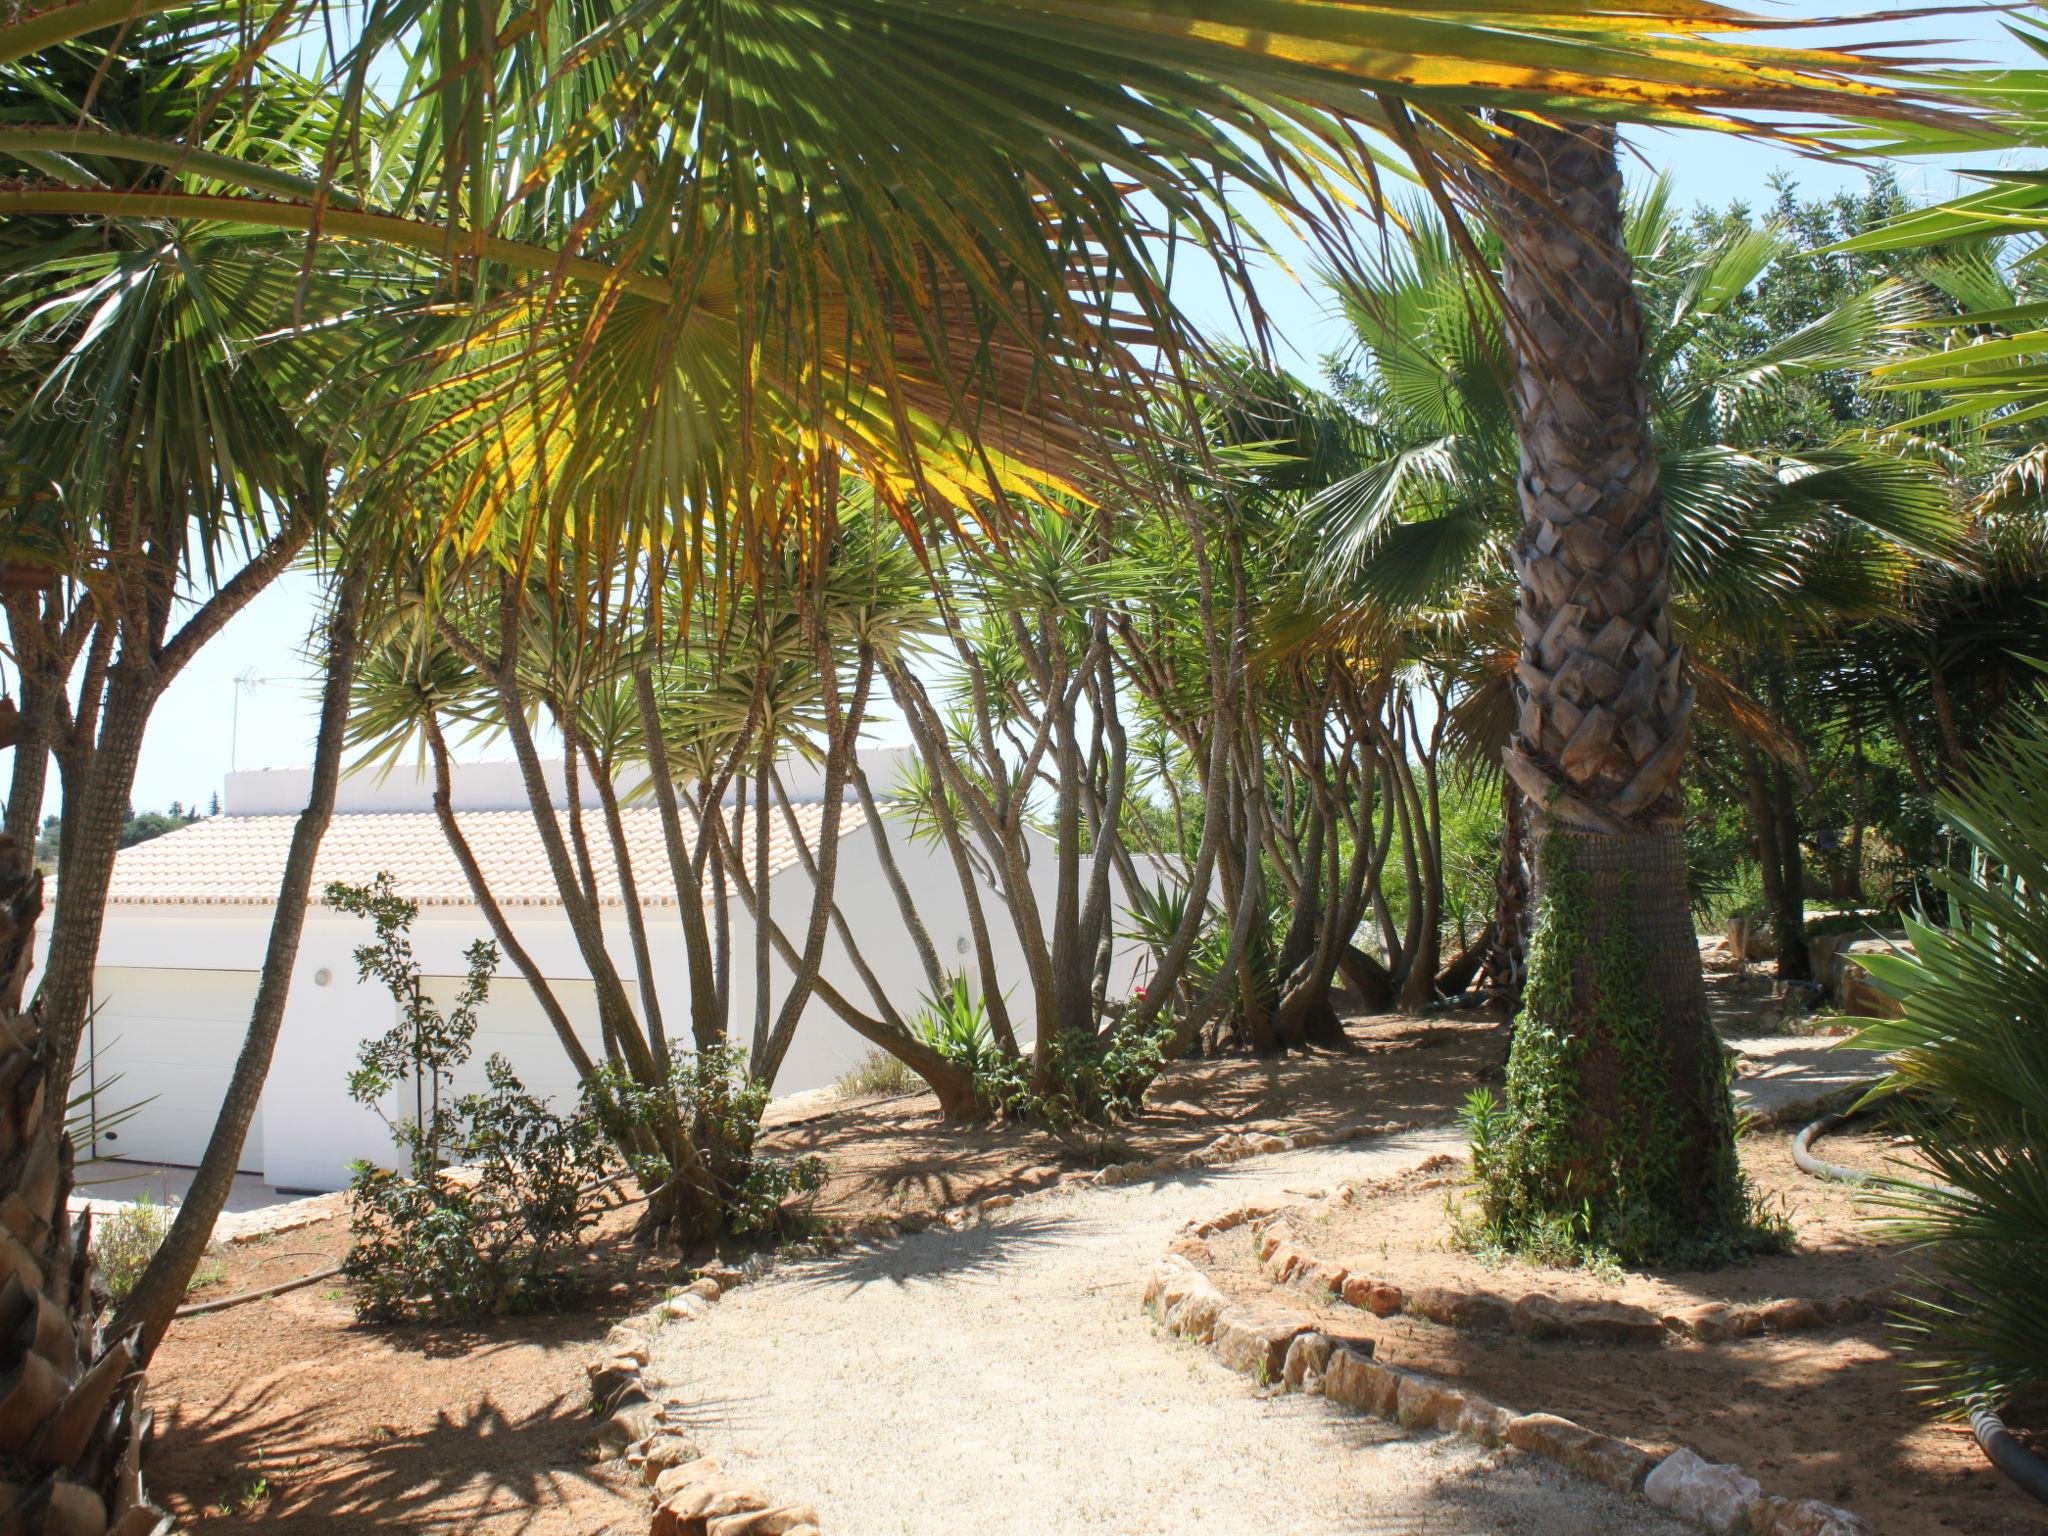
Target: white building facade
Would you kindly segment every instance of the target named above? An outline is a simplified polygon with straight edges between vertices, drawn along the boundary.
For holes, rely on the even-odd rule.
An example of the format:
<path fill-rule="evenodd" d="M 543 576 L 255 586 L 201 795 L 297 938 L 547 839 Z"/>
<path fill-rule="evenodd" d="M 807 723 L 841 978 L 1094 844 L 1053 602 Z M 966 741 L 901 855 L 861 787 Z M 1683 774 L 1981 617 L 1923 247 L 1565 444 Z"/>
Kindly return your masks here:
<path fill-rule="evenodd" d="M 289 838 L 310 786 L 307 769 L 229 774 L 221 814 L 121 852 L 106 915 L 88 1043 L 93 1155 L 149 1164 L 192 1165 L 203 1151 L 249 1021 Z M 373 937 L 369 923 L 318 904 L 309 909 L 274 1061 L 242 1165 L 282 1190 L 329 1190 L 345 1184 L 352 1160 L 388 1161 L 393 1147 L 383 1119 L 345 1091 L 360 1043 L 393 1025 L 398 1007 L 379 984 L 358 982 L 353 949 Z M 331 880 L 364 885 L 382 871 L 421 909 L 411 938 L 431 991 L 450 998 L 466 972 L 464 950 L 490 933 L 432 812 L 430 784 L 403 771 L 346 776 L 316 870 L 315 901 Z M 568 1012 L 592 1057 L 600 1057 L 594 985 L 562 908 L 515 764 L 458 765 L 453 789 L 457 817 L 515 934 Z M 927 984 L 860 806 L 843 804 L 836 899 L 862 956 L 900 1012 L 914 1014 Z M 502 1053 L 531 1090 L 566 1105 L 577 1091 L 573 1069 L 526 981 L 503 956 L 459 1090 L 482 1086 L 484 1059 Z M 627 845 L 650 940 L 656 992 L 670 1037 L 688 1044 L 689 988 L 678 906 L 655 810 L 627 807 Z M 945 966 L 977 975 L 959 883 L 950 857 L 890 818 L 890 846 Z M 773 1086 L 778 1096 L 831 1084 L 872 1047 L 814 997 Z M 588 829 L 611 957 L 639 1006 L 628 925 L 603 826 L 592 809 Z M 796 942 L 811 910 L 812 883 L 779 821 L 771 851 L 770 908 Z M 736 894 L 731 895 L 731 1034 L 744 1044 L 754 1021 L 754 928 Z M 1022 954 L 996 891 L 981 892 L 1013 1017 L 1028 1034 L 1033 998 Z M 823 974 L 859 1007 L 871 999 L 836 933 L 828 937 Z M 811 846 L 825 814 L 818 779 L 785 775 Z M 1038 839 L 1031 873 L 1042 902 L 1050 898 L 1055 872 L 1051 842 Z M 1134 985 L 1140 956 L 1119 944 L 1112 989 Z M 897 779 L 887 752 L 864 760 L 878 791 Z M 784 996 L 789 972 L 772 959 L 771 1008 Z M 559 764 L 550 767 L 558 805 L 564 805 Z"/>

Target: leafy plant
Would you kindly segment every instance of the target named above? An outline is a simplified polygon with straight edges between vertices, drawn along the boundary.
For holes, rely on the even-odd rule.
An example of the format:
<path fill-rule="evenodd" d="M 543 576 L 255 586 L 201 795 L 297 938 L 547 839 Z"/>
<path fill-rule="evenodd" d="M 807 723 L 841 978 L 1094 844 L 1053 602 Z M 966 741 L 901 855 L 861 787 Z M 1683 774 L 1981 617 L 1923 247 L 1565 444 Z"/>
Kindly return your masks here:
<path fill-rule="evenodd" d="M 93 1228 L 93 1246 L 99 1277 L 106 1289 L 110 1303 L 117 1305 L 128 1296 L 169 1232 L 177 1211 L 144 1194 L 96 1219 Z M 194 1270 L 187 1290 L 214 1284 L 224 1277 L 225 1267 L 211 1257 Z"/>
<path fill-rule="evenodd" d="M 1643 979 L 1648 957 L 1627 923 L 1611 922 L 1603 935 L 1593 929 L 1586 873 L 1566 863 L 1555 870 L 1531 944 L 1525 1006 L 1508 1061 L 1505 1104 L 1483 1089 L 1469 1097 L 1462 1116 L 1471 1144 L 1476 1219 L 1463 1236 L 1468 1246 L 1513 1253 L 1543 1264 L 1710 1264 L 1784 1246 L 1790 1233 L 1782 1219 L 1763 1212 L 1736 1161 L 1725 1063 L 1709 1067 L 1718 1076 L 1694 1089 L 1726 1121 L 1719 1152 L 1703 1170 L 1696 1167 L 1662 1047 L 1658 1005 Z M 1603 1104 L 1585 1102 L 1582 1063 L 1596 1052 L 1603 1056 L 1609 1095 Z M 1597 978 L 1596 1004 L 1577 1020 L 1571 1010 L 1581 967 Z M 1701 1231 L 1682 1214 L 1705 1208 L 1712 1216 Z"/>
<path fill-rule="evenodd" d="M 1029 1120 L 1062 1134 L 1086 1127 L 1103 1127 L 1136 1111 L 1150 1085 L 1166 1064 L 1166 1047 L 1173 1035 L 1171 1023 L 1161 1023 L 1146 1031 L 1120 1026 L 1092 1035 L 1073 1030 L 1055 1037 L 1051 1055 L 1051 1088 L 1042 1090 L 1032 1085 L 1028 1060 L 1006 1061 L 987 1079 L 986 1100 L 992 1109 L 1007 1116 Z"/>
<path fill-rule="evenodd" d="M 455 1008 L 444 1014 L 428 1000 L 408 935 L 418 907 L 395 894 L 389 875 L 380 875 L 369 887 L 329 886 L 329 904 L 372 919 L 378 939 L 355 950 L 361 975 L 382 981 L 402 1010 L 394 1029 L 363 1043 L 348 1085 L 351 1096 L 384 1117 L 403 1156 L 402 1171 L 354 1163 L 350 1185 L 351 1247 L 343 1263 L 359 1316 L 380 1321 L 413 1315 L 448 1320 L 535 1310 L 562 1303 L 579 1289 L 568 1255 L 602 1209 L 599 1186 L 612 1161 L 602 1126 L 581 1109 L 562 1116 L 527 1091 L 502 1056 L 486 1060 L 486 1090 L 451 1099 L 453 1071 L 467 1060 L 497 959 L 496 946 L 480 940 L 466 951 L 469 970 Z M 392 1119 L 383 1102 L 410 1079 L 416 1113 Z"/>
<path fill-rule="evenodd" d="M 145 1194 L 96 1220 L 93 1231 L 95 1255 L 101 1278 L 113 1303 L 119 1303 L 130 1291 L 167 1234 L 175 1213 Z"/>
<path fill-rule="evenodd" d="M 877 1049 L 870 1052 L 838 1079 L 834 1086 L 840 1096 L 848 1098 L 918 1092 L 925 1086 L 917 1074 L 898 1058 L 886 1051 Z"/>
<path fill-rule="evenodd" d="M 1979 1396 L 1998 1403 L 2048 1385 L 2048 1100 L 2048 721 L 2035 716 L 1984 751 L 1972 773 L 1937 803 L 1974 852 L 1967 868 L 1933 876 L 1950 912 L 1944 927 L 1923 916 L 1907 921 L 1913 954 L 1858 955 L 1879 986 L 1903 1004 L 1904 1017 L 1869 1024 L 1849 1044 L 1892 1052 L 1892 1073 L 1864 1102 L 1882 1101 L 1899 1110 L 1934 1183 L 1891 1177 L 1874 1181 L 1892 1231 L 1911 1240 L 1935 1294 L 1912 1300 L 1901 1327 L 1926 1388 L 1943 1408 L 1958 1412 Z"/>
<path fill-rule="evenodd" d="M 501 1056 L 493 1055 L 486 1064 L 489 1088 L 458 1100 L 443 1122 L 454 1167 L 429 1168 L 415 1177 L 357 1162 L 350 1187 L 352 1244 L 344 1264 L 360 1317 L 390 1321 L 407 1315 L 451 1319 L 541 1310 L 573 1300 L 581 1283 L 568 1262 L 577 1242 L 603 1208 L 596 1186 L 611 1166 L 610 1150 L 596 1121 L 586 1114 L 558 1115 L 526 1091 Z"/>
<path fill-rule="evenodd" d="M 942 993 L 925 997 L 923 1010 L 913 1025 L 920 1037 L 949 1061 L 962 1068 L 979 1081 L 999 1069 L 1003 1059 L 996 1043 L 985 1003 L 964 975 L 955 973 Z"/>
<path fill-rule="evenodd" d="M 367 887 L 330 882 L 324 898 L 335 910 L 371 919 L 377 938 L 353 950 L 360 980 L 382 982 L 400 1008 L 400 1020 L 388 1031 L 360 1046 L 357 1067 L 347 1080 L 351 1097 L 377 1111 L 414 1153 L 416 1178 L 440 1166 L 443 1144 L 453 1132 L 443 1124 L 443 1096 L 452 1083 L 451 1069 L 468 1058 L 480 1008 L 486 998 L 499 955 L 494 943 L 479 939 L 464 953 L 469 969 L 454 1009 L 444 1013 L 426 994 L 422 971 L 411 946 L 410 929 L 418 914 L 417 904 L 397 894 L 390 874 L 380 872 Z M 415 1111 L 409 1122 L 391 1122 L 381 1106 L 387 1095 L 407 1080 L 412 1084 Z"/>
<path fill-rule="evenodd" d="M 613 1130 L 615 1140 L 630 1148 L 627 1161 L 642 1190 L 657 1191 L 674 1178 L 704 1188 L 705 1209 L 717 1209 L 722 1229 L 734 1235 L 777 1232 L 793 1224 L 787 1201 L 815 1193 L 824 1184 L 826 1165 L 821 1157 L 776 1158 L 759 1153 L 755 1144 L 770 1091 L 766 1083 L 748 1073 L 744 1049 L 723 1040 L 698 1052 L 677 1054 L 663 1083 L 651 1088 L 636 1082 L 616 1064 L 603 1065 L 585 1086 L 586 1111 Z M 689 1127 L 693 1164 L 676 1168 L 633 1128 L 676 1122 Z"/>

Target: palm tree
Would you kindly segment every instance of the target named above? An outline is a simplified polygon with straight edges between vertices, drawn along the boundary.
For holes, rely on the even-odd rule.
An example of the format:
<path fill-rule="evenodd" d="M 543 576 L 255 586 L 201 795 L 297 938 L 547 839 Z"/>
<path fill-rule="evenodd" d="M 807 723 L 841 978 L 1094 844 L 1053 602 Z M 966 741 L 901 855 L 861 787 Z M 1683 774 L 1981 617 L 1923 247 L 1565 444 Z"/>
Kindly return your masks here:
<path fill-rule="evenodd" d="M 96 1287 L 90 1255 L 90 1217 L 72 1220 L 68 1211 L 74 1151 L 66 1126 L 67 1099 L 60 1041 L 34 1010 L 18 1013 L 12 1002 L 27 966 L 41 904 L 42 879 L 10 842 L 0 848 L 0 968 L 11 996 L 0 1018 L 0 1184 L 8 1190 L 9 1229 L 0 1239 L 0 1263 L 7 1271 L 0 1299 L 8 1324 L 0 1336 L 0 1379 L 7 1383 L 0 1423 L 0 1480 L 8 1486 L 0 1514 L 10 1528 L 29 1532 L 92 1531 L 138 1536 L 168 1527 L 167 1518 L 149 1503 L 140 1475 L 151 1415 L 142 1407 L 142 1345 L 135 1329 L 102 1332 L 99 1315 L 105 1293 Z"/>
<path fill-rule="evenodd" d="M 17 755 L 8 823 L 25 827 L 40 815 L 45 755 L 55 758 L 66 801 L 57 900 L 40 998 L 68 1070 L 83 1032 L 106 892 L 147 726 L 159 699 L 195 654 L 330 527 L 332 468 L 347 455 L 350 391 L 332 378 L 346 331 L 404 294 L 389 272 L 364 264 L 360 250 L 324 246 L 310 263 L 302 243 L 252 226 L 133 220 L 98 229 L 60 217 L 6 219 L 0 273 L 0 451 L 16 484 L 35 492 L 0 527 L 0 546 L 65 573 L 50 590 L 7 600 L 11 649 L 22 674 L 27 750 Z M 232 77 L 213 33 L 159 21 L 141 23 L 110 68 L 91 47 L 68 43 L 0 73 L 24 120 L 7 155 L 137 197 L 185 176 L 106 149 L 111 142 L 191 136 L 198 159 L 231 151 L 265 175 L 313 162 L 338 115 L 312 84 L 282 69 L 260 68 L 256 115 L 204 123 L 204 101 Z M 74 131 L 51 123 L 70 89 L 94 91 L 96 132 L 63 153 L 22 147 Z M 402 175 L 403 139 L 387 141 L 383 176 Z"/>
<path fill-rule="evenodd" d="M 1497 325 L 1465 297 L 1462 265 L 1444 232 L 1426 225 L 1386 279 L 1345 292 L 1363 359 L 1351 393 L 1362 408 L 1367 464 L 1321 496 L 1322 523 L 1369 615 L 1457 603 L 1516 627 L 1497 672 L 1476 668 L 1459 713 L 1468 735 L 1506 739 L 1503 760 L 1529 814 L 1538 909 L 1560 881 L 1568 893 L 1573 953 L 1558 956 L 1517 1041 L 1510 1079 L 1519 1209 L 1531 1221 L 1591 1211 L 1598 1230 L 1619 1230 L 1601 1203 L 1643 1164 L 1660 1169 L 1658 1231 L 1630 1235 L 1642 1253 L 1741 1222 L 1719 1048 L 1706 1023 L 1690 909 L 1678 779 L 1698 686 L 1717 714 L 1741 716 L 1743 701 L 1719 674 L 1687 669 L 1683 642 L 1784 629 L 1788 615 L 1860 614 L 1901 602 L 1905 576 L 1954 551 L 1960 531 L 1943 480 L 1900 443 L 1848 438 L 1818 449 L 1748 444 L 1743 424 L 1793 378 L 1882 356 L 1915 308 L 1907 287 L 1881 285 L 1752 353 L 1718 360 L 1697 338 L 1784 247 L 1756 234 L 1722 242 L 1694 260 L 1655 319 L 1644 320 L 1628 247 L 1662 264 L 1674 230 L 1661 194 L 1629 213 L 1616 176 L 1581 189 L 1569 212 L 1509 201 L 1496 218 L 1506 304 Z M 1526 173 L 1589 177 L 1603 145 L 1538 135 Z M 1531 273 L 1528 245 L 1547 241 L 1579 275 L 1565 300 Z M 1603 995 L 1599 955 L 1632 954 L 1625 1005 Z M 1597 304 L 1607 319 L 1597 348 L 1578 309 Z M 1614 247 L 1604 253 L 1583 239 L 1596 214 Z M 1499 587 L 1510 559 L 1517 578 L 1512 598 Z"/>
<path fill-rule="evenodd" d="M 648 16 L 624 5 L 536 13 L 510 1 L 498 7 L 371 5 L 341 71 L 352 116 L 372 75 L 403 50 L 439 173 L 381 185 L 375 142 L 337 131 L 312 176 L 212 143 L 203 156 L 159 133 L 111 135 L 74 89 L 82 129 L 10 130 L 0 145 L 46 181 L 0 192 L 0 213 L 197 220 L 385 242 L 447 265 L 464 283 L 452 376 L 405 402 L 431 424 L 471 423 L 461 469 L 422 488 L 427 526 L 446 532 L 502 512 L 516 487 L 559 513 L 602 481 L 634 527 L 768 521 L 819 450 L 850 457 L 891 500 L 1030 497 L 1035 477 L 1073 472 L 1111 430 L 1133 428 L 1154 368 L 1130 344 L 1162 346 L 1171 366 L 1190 339 L 1164 287 L 1168 249 L 1198 252 L 1242 288 L 1249 231 L 1228 198 L 1238 185 L 1303 218 L 1335 255 L 1344 248 L 1339 208 L 1378 197 L 1379 174 L 1360 129 L 1388 136 L 1427 171 L 1488 156 L 1474 108 L 1764 130 L 1768 114 L 1921 115 L 1873 55 L 1747 47 L 1719 38 L 1765 24 L 1735 11 L 1690 4 L 1516 11 L 1512 27 L 1470 10 L 1286 2 L 1254 21 L 1216 0 L 1185 6 L 971 6 L 941 17 L 907 0 L 865 0 L 857 18 L 833 1 Z M 33 68 L 58 45 L 109 26 L 99 0 L 71 0 L 0 28 L 0 55 Z M 298 40 L 315 14 L 284 5 L 231 19 L 271 48 Z M 81 148 L 161 169 L 136 187 L 108 187 L 70 169 Z M 137 13 L 199 34 L 230 23 L 227 7 L 146 0 Z M 695 399 L 713 451 L 648 427 L 671 414 L 677 389 Z M 1158 213 L 1140 218 L 1132 188 Z"/>

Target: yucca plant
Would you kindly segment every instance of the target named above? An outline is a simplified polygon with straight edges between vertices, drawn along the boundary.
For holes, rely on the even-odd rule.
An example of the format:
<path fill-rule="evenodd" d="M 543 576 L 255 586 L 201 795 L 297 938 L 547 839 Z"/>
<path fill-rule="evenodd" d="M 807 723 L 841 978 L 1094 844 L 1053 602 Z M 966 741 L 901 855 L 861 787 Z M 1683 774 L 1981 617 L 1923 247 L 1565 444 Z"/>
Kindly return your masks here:
<path fill-rule="evenodd" d="M 1860 957 L 1883 989 L 1904 1004 L 1904 1017 L 1868 1025 L 1849 1043 L 1891 1052 L 1892 1072 L 1863 1102 L 1889 1102 L 1903 1113 L 1930 1181 L 1893 1176 L 1875 1183 L 1887 1228 L 1910 1241 L 1933 1293 L 1910 1302 L 1900 1321 L 1923 1387 L 1943 1410 L 1960 1413 L 1977 1400 L 1995 1405 L 2048 1386 L 2048 999 L 2048 720 L 2036 715 L 1984 751 L 1971 774 L 1937 804 L 1974 852 L 1968 867 L 1935 876 L 1949 910 L 1907 923 L 1914 953 Z"/>
<path fill-rule="evenodd" d="M 136 1536 L 169 1528 L 169 1520 L 146 1498 L 139 1470 L 150 1416 L 141 1408 L 140 1330 L 109 1338 L 99 1325 L 103 1294 L 95 1287 L 88 1218 L 68 1219 L 74 1151 L 67 1129 L 58 1039 L 35 1012 L 20 1014 L 13 1007 L 42 905 L 41 881 L 8 841 L 0 842 L 0 975 L 4 975 L 7 1006 L 0 1014 L 0 1530 L 31 1536 Z"/>

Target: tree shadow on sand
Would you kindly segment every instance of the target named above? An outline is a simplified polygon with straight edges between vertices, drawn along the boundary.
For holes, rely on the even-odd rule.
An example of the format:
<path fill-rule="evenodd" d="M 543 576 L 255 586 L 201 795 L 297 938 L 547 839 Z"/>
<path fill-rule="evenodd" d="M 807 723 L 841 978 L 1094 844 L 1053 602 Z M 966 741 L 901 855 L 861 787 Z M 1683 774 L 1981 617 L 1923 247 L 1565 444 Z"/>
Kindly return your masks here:
<path fill-rule="evenodd" d="M 420 1429 L 378 1428 L 343 1441 L 324 1443 L 317 1409 L 285 1408 L 274 1387 L 232 1398 L 204 1417 L 185 1418 L 174 1410 L 160 1417 L 151 1462 L 152 1483 L 172 1498 L 184 1520 L 202 1514 L 272 1532 L 354 1536 L 357 1532 L 460 1531 L 515 1536 L 626 1529 L 631 1516 L 644 1513 L 643 1498 L 619 1467 L 593 1464 L 588 1450 L 591 1422 L 586 1401 L 563 1395 L 522 1417 L 510 1417 L 488 1401 L 440 1414 Z"/>

